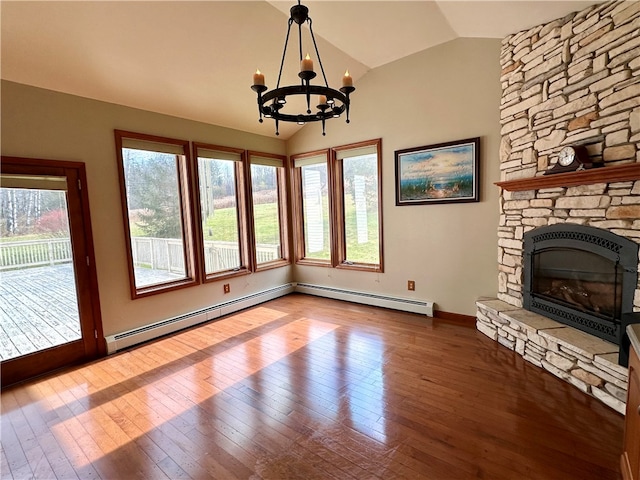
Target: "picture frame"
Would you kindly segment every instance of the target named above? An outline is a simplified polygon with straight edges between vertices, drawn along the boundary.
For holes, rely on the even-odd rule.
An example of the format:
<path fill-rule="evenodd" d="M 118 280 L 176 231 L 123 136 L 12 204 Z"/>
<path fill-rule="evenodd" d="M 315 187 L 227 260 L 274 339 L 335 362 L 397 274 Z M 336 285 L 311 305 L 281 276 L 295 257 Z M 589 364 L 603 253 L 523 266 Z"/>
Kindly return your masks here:
<path fill-rule="evenodd" d="M 479 202 L 479 175 L 480 137 L 418 147 L 409 148 L 395 151 L 396 206 L 455 203 Z"/>

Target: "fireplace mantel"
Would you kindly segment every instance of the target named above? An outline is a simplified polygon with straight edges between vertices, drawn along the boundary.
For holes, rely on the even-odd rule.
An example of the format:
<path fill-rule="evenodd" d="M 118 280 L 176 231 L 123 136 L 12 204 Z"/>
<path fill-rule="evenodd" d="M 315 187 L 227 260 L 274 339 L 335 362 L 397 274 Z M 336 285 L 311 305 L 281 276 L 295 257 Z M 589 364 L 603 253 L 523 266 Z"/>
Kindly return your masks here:
<path fill-rule="evenodd" d="M 508 191 L 523 191 L 559 187 L 568 187 L 601 183 L 611 183 L 627 181 L 632 181 L 640 179 L 640 163 L 634 163 L 615 166 L 597 168 L 576 172 L 572 172 L 556 174 L 520 179 L 497 182 L 494 184 Z"/>

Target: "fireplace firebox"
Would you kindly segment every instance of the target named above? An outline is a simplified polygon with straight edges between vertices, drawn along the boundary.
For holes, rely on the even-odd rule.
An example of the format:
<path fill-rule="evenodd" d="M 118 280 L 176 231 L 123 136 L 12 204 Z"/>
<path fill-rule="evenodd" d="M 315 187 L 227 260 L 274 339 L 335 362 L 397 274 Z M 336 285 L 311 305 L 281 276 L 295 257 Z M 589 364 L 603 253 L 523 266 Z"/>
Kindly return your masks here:
<path fill-rule="evenodd" d="M 638 244 L 611 232 L 593 227 L 569 224 L 559 224 L 534 229 L 524 234 L 524 278 L 523 307 L 613 343 L 620 346 L 620 363 L 625 365 L 627 348 L 625 331 L 626 324 L 640 321 L 639 315 L 633 313 L 633 301 L 638 278 Z"/>

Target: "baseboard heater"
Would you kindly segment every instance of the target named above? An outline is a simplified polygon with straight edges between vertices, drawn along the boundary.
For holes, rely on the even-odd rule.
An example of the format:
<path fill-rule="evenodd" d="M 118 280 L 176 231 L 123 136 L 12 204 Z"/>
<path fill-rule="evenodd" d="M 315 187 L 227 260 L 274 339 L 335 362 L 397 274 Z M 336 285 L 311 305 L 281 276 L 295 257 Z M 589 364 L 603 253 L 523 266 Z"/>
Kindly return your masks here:
<path fill-rule="evenodd" d="M 151 324 L 106 337 L 107 353 L 111 354 L 128 347 L 150 340 L 220 317 L 294 292 L 293 284 L 289 283 L 269 289 L 205 308 Z"/>
<path fill-rule="evenodd" d="M 409 312 L 422 314 L 432 317 L 433 313 L 434 302 L 430 301 L 415 300 L 398 297 L 393 297 L 370 293 L 309 284 L 305 283 L 293 283 L 295 292 L 308 294 L 335 299 L 387 308 Z"/>

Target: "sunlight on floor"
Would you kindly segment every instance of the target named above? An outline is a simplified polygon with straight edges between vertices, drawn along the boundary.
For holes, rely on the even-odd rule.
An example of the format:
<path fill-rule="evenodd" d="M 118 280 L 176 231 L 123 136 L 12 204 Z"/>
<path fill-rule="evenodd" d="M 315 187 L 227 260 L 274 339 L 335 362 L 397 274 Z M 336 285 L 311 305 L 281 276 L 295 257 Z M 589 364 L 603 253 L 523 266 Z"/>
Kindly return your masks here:
<path fill-rule="evenodd" d="M 73 402 L 49 400 L 58 409 L 77 411 L 77 415 L 63 420 L 51 428 L 60 439 L 74 439 L 68 450 L 77 451 L 77 443 L 81 443 L 88 456 L 76 459 L 80 468 L 107 455 L 157 428 L 161 428 L 172 418 L 188 414 L 189 409 L 208 400 L 220 392 L 284 358 L 338 328 L 335 324 L 301 318 L 232 347 L 210 355 L 205 352 L 201 360 L 188 365 L 179 355 L 167 355 L 161 367 L 156 360 L 166 354 L 160 341 L 105 360 L 100 367 L 106 374 L 100 378 L 89 378 L 80 386 L 72 387 Z M 277 320 L 281 315 L 277 312 L 262 308 L 260 314 L 248 322 L 242 322 L 249 317 L 244 316 L 222 321 L 234 322 L 233 334 L 216 334 L 216 322 L 204 327 L 196 340 L 187 332 L 183 334 L 186 343 L 193 345 L 187 355 L 209 348 Z M 135 425 L 122 425 L 126 416 L 119 412 L 136 410 Z M 86 412 L 76 409 L 73 404 L 79 402 L 88 408 Z M 201 341 L 203 332 L 213 334 L 206 342 Z M 88 373 L 80 369 L 72 377 L 81 377 Z M 119 394 L 106 390 L 124 390 Z"/>

